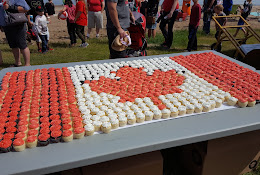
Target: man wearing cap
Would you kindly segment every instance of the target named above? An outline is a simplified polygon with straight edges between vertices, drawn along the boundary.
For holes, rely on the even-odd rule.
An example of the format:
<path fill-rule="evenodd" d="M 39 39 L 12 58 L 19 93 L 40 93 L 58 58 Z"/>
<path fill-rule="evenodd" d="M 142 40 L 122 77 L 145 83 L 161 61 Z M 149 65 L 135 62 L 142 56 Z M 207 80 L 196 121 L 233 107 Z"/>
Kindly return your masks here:
<path fill-rule="evenodd" d="M 134 18 L 128 6 L 128 1 L 126 0 L 105 0 L 105 7 L 107 19 L 107 34 L 109 42 L 110 58 L 110 59 L 121 58 L 127 57 L 126 56 L 126 50 L 120 51 L 113 50 L 111 46 L 113 42 L 117 35 L 120 35 L 120 38 L 125 38 L 127 35 L 126 31 L 127 29 L 130 25 L 130 15 L 132 20 L 134 20 Z"/>

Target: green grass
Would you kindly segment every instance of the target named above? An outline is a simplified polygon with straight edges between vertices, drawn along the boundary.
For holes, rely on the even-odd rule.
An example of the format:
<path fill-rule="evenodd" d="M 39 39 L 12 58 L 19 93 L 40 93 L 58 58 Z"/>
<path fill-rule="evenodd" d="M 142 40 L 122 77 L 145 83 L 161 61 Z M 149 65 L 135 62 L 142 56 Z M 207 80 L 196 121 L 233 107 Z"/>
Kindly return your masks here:
<path fill-rule="evenodd" d="M 62 42 L 56 43 L 50 43 L 50 46 L 55 50 L 46 54 L 41 54 L 37 52 L 37 48 L 35 44 L 29 46 L 31 53 L 31 65 L 53 64 L 57 63 L 78 62 L 82 61 L 101 60 L 109 58 L 108 42 L 106 37 L 101 39 L 92 39 L 88 40 L 90 45 L 86 48 L 78 48 L 80 47 L 69 48 L 68 45 L 69 43 Z M 187 34 L 188 36 L 188 30 L 177 30 L 179 31 L 174 31 L 174 35 L 172 48 L 169 50 L 164 50 L 159 46 L 164 40 L 162 34 L 157 34 L 156 38 L 148 40 L 148 47 L 147 49 L 148 55 L 158 55 L 165 54 L 182 52 L 186 49 L 188 41 Z M 210 45 L 217 41 L 214 36 L 214 30 L 208 35 L 204 35 L 200 29 L 197 34 L 198 38 L 198 50 L 210 50 Z M 4 64 L 0 68 L 0 69 L 11 66 L 9 65 L 14 63 L 14 59 L 11 50 L 7 44 L 0 44 L 3 55 L 4 60 Z M 224 42 L 222 48 L 222 53 L 232 57 L 235 51 L 234 46 L 229 42 Z M 249 39 L 247 44 L 257 43 L 256 39 Z M 260 33 L 260 28 L 256 32 Z"/>

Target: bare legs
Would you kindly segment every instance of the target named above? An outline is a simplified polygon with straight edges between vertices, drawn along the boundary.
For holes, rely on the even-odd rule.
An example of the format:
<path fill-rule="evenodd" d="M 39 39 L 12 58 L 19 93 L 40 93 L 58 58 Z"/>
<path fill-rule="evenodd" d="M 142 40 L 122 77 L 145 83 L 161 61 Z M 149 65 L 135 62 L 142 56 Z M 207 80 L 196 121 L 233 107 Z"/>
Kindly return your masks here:
<path fill-rule="evenodd" d="M 18 48 L 13 48 L 12 50 L 14 58 L 15 58 L 15 65 L 19 66 L 22 65 L 20 57 L 20 49 Z"/>
<path fill-rule="evenodd" d="M 152 36 L 154 39 L 156 35 L 156 30 L 152 29 L 148 29 L 148 38 L 150 38 Z"/>
<path fill-rule="evenodd" d="M 24 58 L 25 66 L 30 66 L 30 51 L 28 47 L 24 48 L 26 49 L 21 50 L 21 54 L 22 53 Z"/>
<path fill-rule="evenodd" d="M 88 28 L 87 36 L 89 39 L 90 35 L 90 34 L 92 30 L 92 28 Z M 96 37 L 98 37 L 99 36 L 100 28 L 96 28 Z"/>
<path fill-rule="evenodd" d="M 25 66 L 30 66 L 30 52 L 28 47 L 24 48 L 26 49 L 21 49 L 21 50 L 18 48 L 13 48 L 12 50 L 15 60 L 15 65 L 19 66 L 22 65 L 20 55 L 20 50 L 24 58 Z"/>
<path fill-rule="evenodd" d="M 237 28 L 237 29 L 234 35 L 232 36 L 236 37 L 240 29 L 240 28 Z M 243 27 L 241 29 L 244 33 L 246 36 L 247 33 Z"/>

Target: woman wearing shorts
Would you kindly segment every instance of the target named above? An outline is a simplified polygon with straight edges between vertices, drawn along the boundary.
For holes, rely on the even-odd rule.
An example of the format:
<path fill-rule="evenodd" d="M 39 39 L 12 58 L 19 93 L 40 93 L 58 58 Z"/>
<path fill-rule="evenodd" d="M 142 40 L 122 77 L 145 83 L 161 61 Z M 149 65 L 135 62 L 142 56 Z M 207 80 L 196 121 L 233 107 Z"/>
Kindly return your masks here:
<path fill-rule="evenodd" d="M 92 28 L 95 28 L 96 26 L 96 38 L 100 37 L 99 36 L 100 29 L 104 28 L 103 27 L 103 14 L 105 3 L 104 5 L 104 0 L 87 0 L 88 4 L 88 31 L 87 36 L 89 39 Z"/>
<path fill-rule="evenodd" d="M 146 16 L 145 14 L 147 22 L 146 27 L 148 30 L 148 38 L 150 38 L 152 36 L 154 39 L 156 35 L 156 29 L 157 23 L 156 21 L 158 16 L 158 12 L 159 0 L 148 0 L 147 5 L 145 12 Z"/>
<path fill-rule="evenodd" d="M 25 13 L 30 9 L 27 3 L 23 0 L 16 1 L 10 0 L 8 4 L 6 4 L 0 3 L 0 24 L 3 28 L 9 45 L 12 50 L 15 59 L 15 63 L 13 66 L 17 67 L 22 65 L 20 57 L 20 53 L 22 53 L 25 62 L 25 66 L 30 66 L 30 51 L 28 47 L 27 48 L 26 37 L 26 23 L 13 26 L 6 26 L 6 24 L 4 20 L 5 19 L 4 15 L 5 15 L 4 9 L 10 12 L 11 13 Z"/>

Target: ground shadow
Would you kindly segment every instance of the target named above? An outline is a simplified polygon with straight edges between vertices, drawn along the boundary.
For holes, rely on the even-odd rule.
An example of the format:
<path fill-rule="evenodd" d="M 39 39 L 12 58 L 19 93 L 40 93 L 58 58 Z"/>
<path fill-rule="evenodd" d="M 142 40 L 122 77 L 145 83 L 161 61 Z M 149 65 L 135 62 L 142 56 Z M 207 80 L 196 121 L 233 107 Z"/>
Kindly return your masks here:
<path fill-rule="evenodd" d="M 48 44 L 52 47 L 57 48 L 59 47 L 60 48 L 68 48 L 69 47 L 68 43 L 62 42 L 54 42 L 56 43 L 52 43 Z"/>

